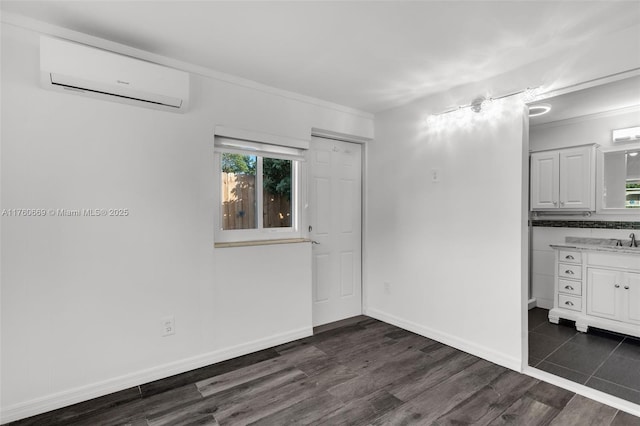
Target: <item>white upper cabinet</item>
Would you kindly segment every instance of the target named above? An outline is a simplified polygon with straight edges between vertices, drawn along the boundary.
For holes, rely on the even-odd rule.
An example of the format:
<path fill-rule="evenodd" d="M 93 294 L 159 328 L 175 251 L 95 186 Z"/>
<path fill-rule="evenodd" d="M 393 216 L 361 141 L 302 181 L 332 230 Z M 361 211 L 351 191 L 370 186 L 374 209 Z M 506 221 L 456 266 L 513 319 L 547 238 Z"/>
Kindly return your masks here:
<path fill-rule="evenodd" d="M 530 198 L 530 208 L 537 211 L 552 210 L 595 211 L 595 146 L 584 146 L 575 148 L 531 153 Z"/>
<path fill-rule="evenodd" d="M 531 186 L 530 190 L 531 196 L 531 209 L 535 210 L 544 209 L 554 209 L 558 207 L 559 193 L 559 156 L 557 151 L 549 151 L 531 154 Z"/>

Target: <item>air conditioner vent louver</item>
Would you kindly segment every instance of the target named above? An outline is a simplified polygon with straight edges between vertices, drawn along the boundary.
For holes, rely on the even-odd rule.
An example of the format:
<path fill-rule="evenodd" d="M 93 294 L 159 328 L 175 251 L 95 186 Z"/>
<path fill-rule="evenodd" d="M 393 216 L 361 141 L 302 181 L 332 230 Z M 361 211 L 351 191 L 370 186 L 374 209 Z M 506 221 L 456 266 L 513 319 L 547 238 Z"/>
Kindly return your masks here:
<path fill-rule="evenodd" d="M 187 107 L 189 91 L 189 77 L 188 73 L 126 56 L 79 44 L 43 36 L 41 40 L 41 68 L 42 82 L 47 88 L 70 91 L 81 95 L 172 111 L 182 111 Z"/>

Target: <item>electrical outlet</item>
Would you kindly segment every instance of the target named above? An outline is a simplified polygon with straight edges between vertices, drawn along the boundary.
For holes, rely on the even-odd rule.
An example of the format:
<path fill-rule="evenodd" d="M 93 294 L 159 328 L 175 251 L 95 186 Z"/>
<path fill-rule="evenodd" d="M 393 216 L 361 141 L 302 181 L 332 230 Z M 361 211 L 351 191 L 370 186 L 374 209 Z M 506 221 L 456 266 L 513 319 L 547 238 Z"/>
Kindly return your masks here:
<path fill-rule="evenodd" d="M 175 334 L 175 316 L 171 315 L 163 318 L 161 320 L 162 329 L 161 334 L 164 337 L 169 336 Z"/>
<path fill-rule="evenodd" d="M 432 169 L 431 172 L 431 179 L 432 183 L 439 183 L 440 181 L 440 174 L 441 174 L 439 169 Z"/>
<path fill-rule="evenodd" d="M 391 292 L 391 283 L 389 282 L 384 282 L 384 291 L 386 294 L 390 294 Z"/>

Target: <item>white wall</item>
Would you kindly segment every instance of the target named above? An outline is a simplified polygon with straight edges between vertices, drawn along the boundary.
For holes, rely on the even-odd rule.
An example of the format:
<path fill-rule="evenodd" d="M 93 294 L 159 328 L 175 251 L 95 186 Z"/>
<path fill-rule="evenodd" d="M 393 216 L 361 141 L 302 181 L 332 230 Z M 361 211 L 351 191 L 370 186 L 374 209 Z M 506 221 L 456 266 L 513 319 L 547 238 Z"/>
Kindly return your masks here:
<path fill-rule="evenodd" d="M 2 208 L 129 208 L 129 217 L 55 217 L 27 218 L 2 217 L 2 378 L 2 421 L 23 417 L 311 334 L 311 260 L 309 244 L 213 249 L 214 218 L 213 131 L 216 124 L 297 138 L 309 138 L 312 127 L 364 137 L 374 134 L 370 115 L 274 94 L 275 90 L 262 90 L 198 76 L 192 77 L 192 104 L 187 114 L 175 114 L 44 90 L 39 87 L 39 34 L 34 31 L 2 24 Z M 160 338 L 160 317 L 175 314 L 176 335 Z"/>
<path fill-rule="evenodd" d="M 636 26 L 582 44 L 574 49 L 543 59 L 513 72 L 484 81 L 458 88 L 376 115 L 376 141 L 368 145 L 368 165 L 365 243 L 365 307 L 368 314 L 442 341 L 511 368 L 520 369 L 526 345 L 524 341 L 528 274 L 528 234 L 526 226 L 528 203 L 528 128 L 522 121 L 521 111 L 515 107 L 491 120 L 464 128 L 449 126 L 437 135 L 426 133 L 424 121 L 427 114 L 440 112 L 458 104 L 467 104 L 479 94 L 499 95 L 539 85 L 545 90 L 553 90 L 639 67 L 640 59 L 636 54 L 640 41 L 637 36 L 640 27 Z M 442 182 L 431 184 L 431 171 L 440 168 Z M 385 282 L 390 283 L 390 292 L 385 292 Z"/>
<path fill-rule="evenodd" d="M 528 148 L 523 140 L 522 104 L 508 102 L 503 112 L 465 126 L 452 121 L 439 132 L 427 132 L 424 120 L 429 101 L 424 101 L 376 115 L 376 140 L 368 145 L 368 176 L 366 244 L 366 311 L 368 315 L 388 321 L 514 369 L 519 369 L 522 352 L 521 346 L 523 270 L 527 270 L 527 237 L 525 231 L 526 161 Z M 441 182 L 432 184 L 431 174 L 433 169 L 439 170 Z M 390 283 L 390 292 L 385 291 L 385 282 Z"/>

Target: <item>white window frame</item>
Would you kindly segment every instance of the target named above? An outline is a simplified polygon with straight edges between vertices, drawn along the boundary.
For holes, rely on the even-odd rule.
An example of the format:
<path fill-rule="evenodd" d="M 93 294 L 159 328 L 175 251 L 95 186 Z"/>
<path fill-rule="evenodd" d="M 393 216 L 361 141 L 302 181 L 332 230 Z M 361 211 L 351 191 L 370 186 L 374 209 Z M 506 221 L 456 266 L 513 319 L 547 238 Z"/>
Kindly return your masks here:
<path fill-rule="evenodd" d="M 304 151 L 300 149 L 241 140 L 237 140 L 216 136 L 214 153 L 215 173 L 215 201 L 216 205 L 214 242 L 221 243 L 292 239 L 302 237 L 301 228 L 300 202 L 301 198 L 301 164 L 304 160 Z M 222 153 L 234 153 L 253 156 L 257 156 L 256 177 L 256 194 L 257 228 L 247 229 L 223 230 L 222 198 L 222 169 L 221 165 Z M 264 197 L 262 164 L 265 157 L 270 158 L 292 160 L 291 207 L 291 227 L 263 228 L 263 221 Z"/>

